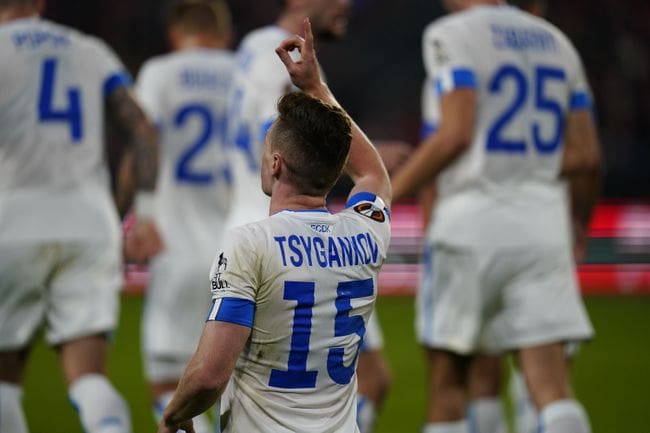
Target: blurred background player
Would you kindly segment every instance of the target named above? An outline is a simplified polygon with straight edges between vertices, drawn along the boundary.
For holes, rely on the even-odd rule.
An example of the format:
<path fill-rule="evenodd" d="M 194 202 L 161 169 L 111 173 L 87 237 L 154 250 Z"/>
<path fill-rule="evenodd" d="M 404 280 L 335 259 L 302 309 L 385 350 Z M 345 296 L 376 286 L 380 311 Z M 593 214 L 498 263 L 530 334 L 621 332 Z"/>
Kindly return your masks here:
<path fill-rule="evenodd" d="M 0 0 L 0 50 L 3 60 L 0 66 L 0 239 L 0 410 L 0 432 L 27 433 L 27 427 L 21 407 L 21 385 L 30 348 L 41 326 L 45 324 L 45 339 L 57 350 L 72 404 L 77 409 L 84 431 L 91 433 L 131 433 L 129 409 L 123 399 L 106 378 L 107 336 L 116 326 L 122 270 L 119 218 L 111 198 L 109 169 L 106 162 L 103 132 L 105 105 L 112 121 L 126 133 L 127 144 L 134 153 L 138 188 L 149 191 L 154 187 L 157 165 L 157 142 L 155 132 L 129 92 L 130 78 L 116 56 L 103 42 L 38 17 L 45 5 L 43 0 Z"/>
<path fill-rule="evenodd" d="M 229 154 L 233 179 L 233 190 L 232 203 L 226 224 L 228 228 L 259 220 L 268 216 L 269 200 L 259 188 L 259 173 L 265 133 L 276 116 L 276 105 L 280 97 L 292 89 L 292 85 L 284 67 L 273 51 L 290 34 L 302 34 L 303 19 L 309 16 L 316 40 L 339 39 L 346 34 L 351 4 L 349 0 L 285 0 L 282 12 L 275 24 L 253 31 L 244 38 L 237 53 L 237 65 L 233 78 L 233 84 L 229 98 L 228 137 Z M 389 371 L 382 351 L 383 337 L 375 314 L 373 315 L 364 342 L 364 349 L 359 361 L 359 419 L 362 432 L 371 432 L 376 414 L 388 390 L 390 379 Z"/>
<path fill-rule="evenodd" d="M 541 427 L 546 432 L 590 432 L 588 421 L 580 404 L 571 398 L 563 347 L 565 341 L 588 339 L 593 334 L 576 286 L 571 249 L 571 225 L 565 176 L 575 173 L 585 179 L 580 188 L 572 188 L 574 206 L 587 221 L 596 198 L 600 153 L 591 115 L 590 94 L 578 55 L 566 37 L 548 23 L 496 1 L 461 0 L 444 2 L 450 10 L 471 9 L 434 22 L 425 32 L 423 43 L 427 72 L 440 98 L 440 124 L 395 178 L 393 183 L 396 199 L 435 179 L 439 173 L 436 212 L 427 242 L 431 256 L 426 259 L 431 280 L 422 285 L 418 294 L 418 332 L 421 343 L 428 349 L 430 393 L 425 433 L 469 432 L 473 419 L 464 420 L 467 381 L 480 363 L 478 353 L 503 353 L 515 349 L 534 402 L 540 411 Z"/>
<path fill-rule="evenodd" d="M 228 48 L 231 37 L 231 19 L 227 4 L 222 0 L 179 0 L 171 4 L 168 17 L 169 40 L 174 52 L 148 60 L 143 66 L 137 80 L 137 93 L 147 113 L 157 124 L 161 139 L 160 171 L 153 200 L 153 219 L 160 231 L 165 248 L 150 261 L 150 276 L 142 325 L 142 348 L 145 374 L 150 386 L 157 423 L 170 400 L 186 365 L 198 344 L 210 297 L 205 281 L 216 250 L 221 244 L 225 217 L 228 205 L 229 183 L 223 145 L 226 123 L 226 101 L 232 73 L 233 57 Z M 136 222 L 131 233 L 127 237 L 127 251 L 136 261 L 149 259 L 140 250 L 140 246 L 147 243 L 150 232 L 147 225 Z M 213 430 L 207 416 L 201 415 L 194 423 L 197 432 L 205 433 Z"/>
<path fill-rule="evenodd" d="M 270 217 L 230 230 L 223 251 L 215 260 L 212 271 L 213 303 L 197 352 L 190 363 L 159 428 L 159 433 L 190 429 L 191 417 L 213 403 L 229 384 L 225 400 L 229 401 L 230 417 L 225 432 L 359 432 L 356 422 L 356 362 L 365 329 L 373 309 L 379 270 L 386 256 L 390 235 L 389 214 L 385 204 L 390 204 L 390 182 L 380 156 L 367 138 L 340 107 L 320 77 L 309 24 L 305 19 L 304 40 L 296 35 L 284 41 L 277 51 L 296 85 L 304 91 L 284 95 L 278 105 L 278 117 L 267 134 L 261 170 L 262 191 L 271 196 Z M 337 214 L 330 214 L 326 206 L 326 197 L 344 168 L 355 183 L 345 209 Z M 365 260 L 353 259 L 342 247 L 352 239 L 358 239 Z M 295 64 L 288 53 L 298 46 L 303 58 Z M 327 247 L 328 257 L 318 254 L 320 244 Z"/>
<path fill-rule="evenodd" d="M 468 418 L 471 419 L 476 433 L 505 433 L 508 429 L 501 397 L 502 380 L 508 379 L 510 394 L 512 400 L 514 413 L 513 421 L 516 433 L 536 433 L 538 429 L 537 413 L 531 400 L 521 373 L 514 363 L 503 364 L 501 355 L 481 355 L 475 359 L 467 373 L 466 393 Z M 423 119 L 420 139 L 425 140 L 438 129 L 440 120 L 439 96 L 436 90 L 436 77 L 428 77 L 422 89 L 421 108 Z M 418 195 L 424 218 L 425 232 L 431 230 L 436 191 L 435 181 L 421 188 Z M 543 16 L 546 5 L 544 0 L 520 0 L 511 2 L 521 9 L 538 16 Z M 423 256 L 424 271 L 420 284 L 424 286 L 430 285 L 432 276 L 431 257 L 433 246 L 429 243 L 425 248 Z M 504 374 L 510 372 L 509 377 Z M 421 314 L 420 319 L 425 319 Z M 428 232 L 427 237 L 432 236 Z"/>

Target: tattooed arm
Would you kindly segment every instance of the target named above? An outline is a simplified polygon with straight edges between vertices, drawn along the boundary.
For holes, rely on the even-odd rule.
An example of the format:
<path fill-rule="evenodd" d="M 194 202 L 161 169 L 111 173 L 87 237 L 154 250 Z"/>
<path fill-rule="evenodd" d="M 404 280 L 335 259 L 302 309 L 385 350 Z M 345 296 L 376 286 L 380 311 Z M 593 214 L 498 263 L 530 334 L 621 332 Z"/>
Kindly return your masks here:
<path fill-rule="evenodd" d="M 131 91 L 125 87 L 118 87 L 107 96 L 106 101 L 108 119 L 112 126 L 116 127 L 125 137 L 126 150 L 132 152 L 134 157 L 134 175 L 135 185 L 138 189 L 151 192 L 154 190 L 158 168 L 159 149 L 157 132 L 135 99 Z M 129 185 L 121 185 L 117 186 L 128 189 Z"/>
<path fill-rule="evenodd" d="M 139 262 L 145 261 L 162 250 L 162 240 L 152 218 L 153 211 L 152 195 L 155 188 L 158 170 L 159 158 L 159 144 L 157 131 L 151 123 L 129 89 L 125 87 L 117 87 L 106 98 L 107 119 L 111 127 L 115 127 L 122 135 L 125 148 L 120 166 L 117 172 L 116 201 L 121 214 L 124 215 L 133 201 L 134 191 L 138 191 L 135 199 L 136 215 L 136 221 L 126 243 L 126 253 L 130 258 Z"/>

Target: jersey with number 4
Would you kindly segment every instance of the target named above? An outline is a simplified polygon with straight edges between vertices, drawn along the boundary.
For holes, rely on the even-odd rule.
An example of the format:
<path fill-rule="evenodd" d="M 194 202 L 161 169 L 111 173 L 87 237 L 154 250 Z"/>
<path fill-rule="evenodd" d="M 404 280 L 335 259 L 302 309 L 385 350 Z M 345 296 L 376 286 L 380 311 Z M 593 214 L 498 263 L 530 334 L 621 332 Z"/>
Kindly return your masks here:
<path fill-rule="evenodd" d="M 362 193 L 350 199 L 345 210 L 336 214 L 325 211 L 282 211 L 262 221 L 235 228 L 230 231 L 224 252 L 215 259 L 211 273 L 213 304 L 208 319 L 235 323 L 252 328 L 250 339 L 241 354 L 222 404 L 230 407 L 229 432 L 271 431 L 276 432 L 328 432 L 351 433 L 356 431 L 356 380 L 355 371 L 359 348 L 376 298 L 378 273 L 385 258 L 390 236 L 389 217 L 382 201 L 371 194 Z"/>
<path fill-rule="evenodd" d="M 569 242 L 569 229 L 565 183 L 558 178 L 563 149 L 565 125 L 568 110 L 591 109 L 590 93 L 579 57 L 568 39 L 557 29 L 546 21 L 509 6 L 492 6 L 484 5 L 439 19 L 424 30 L 423 53 L 431 90 L 438 98 L 455 89 L 471 88 L 478 94 L 472 144 L 438 178 L 439 196 L 434 220 L 433 235 L 435 240 L 463 244 L 556 244 Z"/>
<path fill-rule="evenodd" d="M 155 195 L 155 218 L 168 247 L 182 254 L 194 254 L 211 259 L 215 246 L 221 239 L 222 228 L 228 206 L 229 176 L 224 144 L 226 121 L 226 100 L 232 75 L 233 57 L 229 51 L 210 49 L 195 49 L 177 52 L 154 58 L 144 64 L 136 82 L 136 91 L 145 110 L 159 128 L 161 145 L 160 166 Z"/>
<path fill-rule="evenodd" d="M 104 99 L 118 86 L 129 84 L 130 78 L 113 52 L 101 41 L 73 30 L 36 17 L 13 21 L 0 25 L 0 167 L 0 240 L 29 240 L 94 239 L 119 235 L 119 224 L 111 197 L 103 137 Z"/>

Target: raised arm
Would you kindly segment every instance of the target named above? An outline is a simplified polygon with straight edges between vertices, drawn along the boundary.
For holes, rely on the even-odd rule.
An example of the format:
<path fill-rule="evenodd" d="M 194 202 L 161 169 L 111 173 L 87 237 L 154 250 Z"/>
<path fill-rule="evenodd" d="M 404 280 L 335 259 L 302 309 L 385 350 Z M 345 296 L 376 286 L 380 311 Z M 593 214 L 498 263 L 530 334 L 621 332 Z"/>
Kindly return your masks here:
<path fill-rule="evenodd" d="M 276 52 L 285 65 L 293 83 L 304 92 L 334 106 L 341 107 L 328 87 L 320 77 L 318 62 L 314 48 L 314 42 L 309 19 L 304 20 L 304 39 L 297 35 L 292 36 L 281 43 Z M 392 192 L 389 178 L 385 167 L 377 151 L 370 141 L 356 123 L 352 120 L 352 137 L 349 156 L 345 170 L 355 184 L 349 196 L 351 196 L 358 192 L 370 192 L 382 198 L 388 207 L 392 199 Z M 294 61 L 288 53 L 297 48 L 301 54 L 301 60 Z"/>

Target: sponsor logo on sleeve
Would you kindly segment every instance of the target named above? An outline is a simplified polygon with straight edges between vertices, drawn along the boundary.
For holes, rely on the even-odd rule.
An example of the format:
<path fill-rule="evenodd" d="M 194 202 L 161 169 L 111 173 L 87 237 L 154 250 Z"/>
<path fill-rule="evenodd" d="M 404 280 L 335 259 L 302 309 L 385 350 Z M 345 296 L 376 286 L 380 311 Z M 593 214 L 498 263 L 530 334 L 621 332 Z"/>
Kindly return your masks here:
<path fill-rule="evenodd" d="M 383 222 L 386 220 L 386 216 L 384 210 L 369 202 L 362 202 L 353 207 L 354 211 L 377 222 Z"/>
<path fill-rule="evenodd" d="M 213 291 L 222 290 L 228 288 L 229 286 L 228 282 L 223 277 L 228 265 L 228 261 L 223 252 L 219 256 L 218 260 L 217 267 L 211 280 L 211 287 Z"/>
<path fill-rule="evenodd" d="M 436 63 L 441 64 L 447 63 L 449 61 L 449 57 L 446 49 L 444 45 L 440 39 L 434 39 L 433 42 L 433 47 L 434 55 Z"/>

